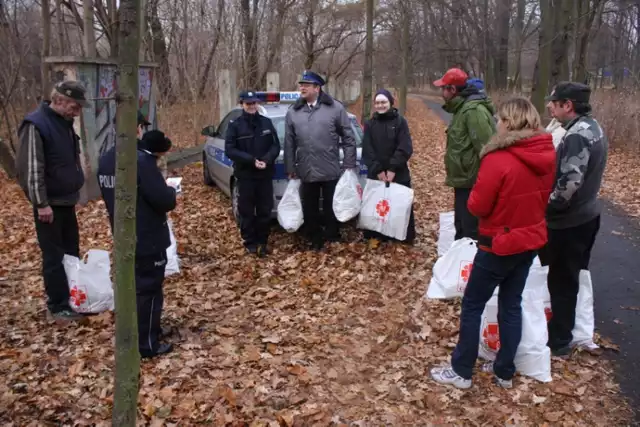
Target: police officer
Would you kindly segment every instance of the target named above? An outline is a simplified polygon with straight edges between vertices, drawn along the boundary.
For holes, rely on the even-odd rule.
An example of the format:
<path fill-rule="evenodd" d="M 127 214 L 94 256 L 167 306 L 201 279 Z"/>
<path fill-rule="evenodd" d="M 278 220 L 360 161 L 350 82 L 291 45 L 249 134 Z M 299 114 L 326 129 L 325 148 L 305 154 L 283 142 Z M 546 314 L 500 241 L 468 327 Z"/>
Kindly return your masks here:
<path fill-rule="evenodd" d="M 356 169 L 356 144 L 347 113 L 342 104 L 321 90 L 325 80 L 313 71 L 305 71 L 299 81 L 300 97 L 286 115 L 286 128 L 284 154 L 285 167 L 290 179 L 299 177 L 302 183 L 303 212 L 307 237 L 310 241 L 313 250 L 322 250 L 325 241 L 335 242 L 340 240 L 339 224 L 333 211 L 332 202 L 336 186 L 343 169 Z M 323 201 L 324 231 L 321 224 L 320 206 L 321 196 Z M 342 169 L 340 163 L 340 148 L 343 148 L 344 156 Z"/>
<path fill-rule="evenodd" d="M 166 250 L 170 245 L 169 229 L 167 223 L 167 213 L 176 207 L 176 191 L 167 185 L 157 164 L 158 159 L 168 152 L 172 142 L 159 130 L 152 130 L 145 133 L 142 139 L 138 141 L 138 186 L 136 211 L 136 249 L 135 270 L 139 344 L 140 355 L 144 358 L 152 357 L 170 352 L 173 348 L 170 343 L 160 343 L 162 331 L 160 323 L 163 305 L 163 292 L 162 288 L 167 260 Z M 116 153 L 114 146 L 99 159 L 98 181 L 109 215 L 111 225 L 113 230 Z M 145 123 L 139 120 L 137 133 L 141 134 Z"/>
<path fill-rule="evenodd" d="M 268 254 L 268 240 L 273 202 L 273 186 L 272 181 L 275 169 L 274 164 L 280 152 L 280 143 L 275 129 L 270 119 L 258 113 L 258 99 L 253 91 L 240 92 L 239 99 L 243 109 L 242 115 L 229 124 L 225 138 L 225 153 L 234 163 L 234 173 L 239 196 L 238 205 L 241 235 L 248 252 L 263 257 Z"/>

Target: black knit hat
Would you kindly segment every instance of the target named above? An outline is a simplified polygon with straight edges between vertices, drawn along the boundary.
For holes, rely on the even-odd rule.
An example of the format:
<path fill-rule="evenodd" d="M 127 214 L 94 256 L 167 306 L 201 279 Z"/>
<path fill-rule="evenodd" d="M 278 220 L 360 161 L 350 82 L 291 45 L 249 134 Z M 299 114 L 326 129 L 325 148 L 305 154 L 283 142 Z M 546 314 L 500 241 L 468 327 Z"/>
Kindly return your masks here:
<path fill-rule="evenodd" d="M 389 91 L 385 89 L 379 89 L 376 93 L 374 99 L 379 95 L 382 95 L 386 97 L 389 101 L 392 107 L 394 104 L 394 99 L 393 97 Z"/>
<path fill-rule="evenodd" d="M 141 141 L 139 143 L 139 147 L 148 151 L 152 153 L 164 153 L 170 150 L 172 143 L 170 139 L 166 137 L 164 133 L 158 130 L 152 130 L 145 133 L 144 134 Z"/>

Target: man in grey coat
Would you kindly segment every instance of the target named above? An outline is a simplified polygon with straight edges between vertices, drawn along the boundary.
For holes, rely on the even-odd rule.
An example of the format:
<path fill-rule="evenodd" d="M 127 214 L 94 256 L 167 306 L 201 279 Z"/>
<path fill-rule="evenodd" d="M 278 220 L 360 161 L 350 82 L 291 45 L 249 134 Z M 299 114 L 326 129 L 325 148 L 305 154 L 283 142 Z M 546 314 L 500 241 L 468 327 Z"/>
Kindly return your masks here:
<path fill-rule="evenodd" d="M 290 179 L 299 178 L 302 182 L 303 211 L 306 234 L 314 250 L 322 250 L 325 241 L 340 241 L 339 224 L 333 211 L 332 204 L 335 188 L 343 169 L 356 169 L 356 144 L 347 113 L 342 104 L 338 102 L 325 93 L 321 89 L 325 82 L 318 74 L 305 70 L 299 82 L 301 97 L 287 112 L 284 154 L 285 169 Z M 320 220 L 320 200 L 322 196 L 324 221 Z M 340 164 L 340 147 L 344 154 L 342 168 Z"/>

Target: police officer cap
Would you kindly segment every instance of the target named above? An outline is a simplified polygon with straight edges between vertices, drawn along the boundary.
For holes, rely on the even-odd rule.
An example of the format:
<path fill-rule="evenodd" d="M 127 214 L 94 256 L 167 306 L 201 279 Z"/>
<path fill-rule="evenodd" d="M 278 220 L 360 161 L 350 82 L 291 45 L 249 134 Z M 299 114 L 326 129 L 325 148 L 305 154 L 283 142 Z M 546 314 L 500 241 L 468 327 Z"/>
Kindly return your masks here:
<path fill-rule="evenodd" d="M 138 143 L 139 147 L 152 153 L 163 153 L 167 152 L 171 148 L 172 144 L 171 140 L 162 132 L 158 130 L 152 130 L 147 132 L 143 135 L 142 140 Z"/>
<path fill-rule="evenodd" d="M 591 88 L 587 85 L 576 82 L 559 82 L 555 87 L 549 96 L 544 99 L 547 101 L 563 101 L 570 100 L 576 103 L 589 103 L 591 91 Z"/>
<path fill-rule="evenodd" d="M 314 84 L 319 86 L 323 86 L 325 83 L 324 79 L 321 76 L 314 72 L 307 70 L 306 69 L 303 73 L 301 78 L 298 83 L 307 83 Z"/>
<path fill-rule="evenodd" d="M 258 102 L 260 101 L 255 91 L 248 90 L 250 91 L 244 91 L 240 92 L 239 97 L 240 102 L 243 103 L 248 102 L 246 103 L 254 102 Z"/>

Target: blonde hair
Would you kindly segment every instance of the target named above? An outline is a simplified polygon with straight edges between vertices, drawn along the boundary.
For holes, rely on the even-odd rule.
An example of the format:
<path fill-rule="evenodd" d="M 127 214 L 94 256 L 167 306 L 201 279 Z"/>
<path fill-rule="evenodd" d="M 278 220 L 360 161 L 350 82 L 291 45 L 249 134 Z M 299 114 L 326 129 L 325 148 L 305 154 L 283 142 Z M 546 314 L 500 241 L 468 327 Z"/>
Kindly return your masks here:
<path fill-rule="evenodd" d="M 539 114 L 533 104 L 528 99 L 521 97 L 515 97 L 501 104 L 498 109 L 497 116 L 504 124 L 508 130 L 513 131 L 528 129 L 537 130 L 541 128 L 541 119 Z"/>

